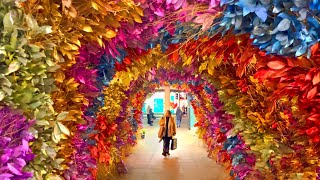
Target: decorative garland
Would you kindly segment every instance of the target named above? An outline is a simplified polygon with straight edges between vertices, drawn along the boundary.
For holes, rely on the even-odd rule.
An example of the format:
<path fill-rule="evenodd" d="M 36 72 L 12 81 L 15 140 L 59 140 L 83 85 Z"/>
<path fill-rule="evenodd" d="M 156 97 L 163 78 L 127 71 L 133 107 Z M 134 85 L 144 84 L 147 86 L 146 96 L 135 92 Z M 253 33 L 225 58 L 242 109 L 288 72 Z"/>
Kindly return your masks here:
<path fill-rule="evenodd" d="M 101 171 L 111 176 L 124 171 L 122 160 L 136 142 L 136 136 L 139 126 L 143 99 L 159 84 L 169 83 L 188 87 L 195 93 L 201 108 L 196 109 L 200 134 L 207 142 L 211 154 L 220 157 L 216 159 L 228 164 L 232 176 L 239 179 L 263 176 L 270 179 L 275 177 L 285 179 L 312 179 L 319 178 L 320 137 L 319 124 L 320 111 L 318 90 L 320 81 L 319 56 L 319 22 L 318 18 L 320 3 L 315 0 L 260 1 L 237 0 L 155 1 L 103 1 L 97 0 L 85 1 L 75 0 L 57 1 L 45 0 L 23 1 L 10 0 L 0 2 L 1 39 L 0 47 L 0 111 L 9 114 L 18 110 L 23 116 L 15 116 L 21 123 L 21 129 L 30 131 L 35 139 L 29 144 L 35 156 L 32 160 L 21 156 L 16 165 L 1 163 L 0 169 L 5 169 L 0 176 L 6 178 L 26 178 L 32 176 L 37 179 L 95 179 Z M 129 118 L 128 107 L 135 107 L 134 120 Z M 0 124 L 6 124 L 7 118 L 0 116 Z M 26 122 L 23 117 L 36 120 Z M 0 125 L 0 134 L 4 132 L 4 127 Z M 31 140 L 31 136 L 25 136 L 27 141 Z M 213 144 L 217 145 L 217 149 L 212 149 Z M 19 142 L 18 138 L 10 142 Z M 190 83 L 184 84 L 179 79 Z M 202 88 L 199 83 L 207 85 Z M 25 146 L 24 151 L 30 153 Z"/>

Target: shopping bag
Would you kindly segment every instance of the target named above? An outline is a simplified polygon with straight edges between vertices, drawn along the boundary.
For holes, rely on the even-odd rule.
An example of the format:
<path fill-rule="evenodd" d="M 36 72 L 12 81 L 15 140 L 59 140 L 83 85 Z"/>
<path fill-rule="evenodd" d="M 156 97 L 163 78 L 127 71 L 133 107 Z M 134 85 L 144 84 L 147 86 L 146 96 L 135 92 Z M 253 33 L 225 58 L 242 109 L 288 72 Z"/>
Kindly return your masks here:
<path fill-rule="evenodd" d="M 173 138 L 171 142 L 171 150 L 173 150 L 177 149 L 177 138 Z"/>

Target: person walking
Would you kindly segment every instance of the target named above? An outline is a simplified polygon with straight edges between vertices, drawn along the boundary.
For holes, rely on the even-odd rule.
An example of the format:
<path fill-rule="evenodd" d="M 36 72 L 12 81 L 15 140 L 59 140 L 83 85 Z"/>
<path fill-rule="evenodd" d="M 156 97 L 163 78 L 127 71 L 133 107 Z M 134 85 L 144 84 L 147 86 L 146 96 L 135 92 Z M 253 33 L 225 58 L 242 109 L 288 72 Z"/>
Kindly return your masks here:
<path fill-rule="evenodd" d="M 152 112 L 152 108 L 151 107 L 149 111 L 150 121 L 150 126 L 153 126 L 153 122 L 156 118 L 153 111 Z"/>
<path fill-rule="evenodd" d="M 176 122 L 174 118 L 172 116 L 170 111 L 168 110 L 167 110 L 164 117 L 162 117 L 159 121 L 160 128 L 158 133 L 158 137 L 161 138 L 160 143 L 162 139 L 163 141 L 163 151 L 162 155 L 165 156 L 170 155 L 169 150 L 170 144 L 170 140 L 172 140 L 172 137 L 176 135 Z"/>
<path fill-rule="evenodd" d="M 183 113 L 180 108 L 179 106 L 176 111 L 176 115 L 177 127 L 181 127 L 181 122 Z"/>
<path fill-rule="evenodd" d="M 150 105 L 148 105 L 146 110 L 147 116 L 147 121 L 150 126 L 151 124 L 151 120 L 150 109 L 151 109 Z"/>

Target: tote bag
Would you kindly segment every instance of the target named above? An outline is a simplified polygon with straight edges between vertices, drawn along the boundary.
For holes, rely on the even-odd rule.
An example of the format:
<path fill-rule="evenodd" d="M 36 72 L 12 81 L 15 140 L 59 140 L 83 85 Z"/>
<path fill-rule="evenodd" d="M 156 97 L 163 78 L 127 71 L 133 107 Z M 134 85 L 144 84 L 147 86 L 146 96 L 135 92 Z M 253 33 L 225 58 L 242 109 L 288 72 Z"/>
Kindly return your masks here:
<path fill-rule="evenodd" d="M 173 138 L 171 142 L 171 150 L 173 150 L 177 149 L 177 138 Z"/>

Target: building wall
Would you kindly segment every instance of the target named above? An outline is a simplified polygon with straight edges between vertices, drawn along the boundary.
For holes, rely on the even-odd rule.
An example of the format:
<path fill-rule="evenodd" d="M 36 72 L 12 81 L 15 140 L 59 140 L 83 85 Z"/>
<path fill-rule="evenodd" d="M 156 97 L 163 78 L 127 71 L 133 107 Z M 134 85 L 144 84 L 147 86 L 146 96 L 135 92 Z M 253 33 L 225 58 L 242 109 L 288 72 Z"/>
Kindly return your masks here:
<path fill-rule="evenodd" d="M 164 92 L 155 92 L 151 97 L 147 98 L 145 102 L 142 110 L 145 115 L 147 107 L 149 104 L 155 114 L 163 114 L 165 109 L 165 102 L 164 98 L 165 94 Z M 170 102 L 178 103 L 177 102 L 179 101 L 175 99 L 175 94 L 174 92 L 170 92 Z M 181 107 L 182 105 L 182 101 L 180 101 Z M 174 112 L 176 111 L 171 109 L 172 112 Z"/>
<path fill-rule="evenodd" d="M 194 112 L 194 110 L 192 106 L 190 106 L 190 129 L 194 129 L 195 128 L 194 125 L 196 122 L 196 118 Z"/>

